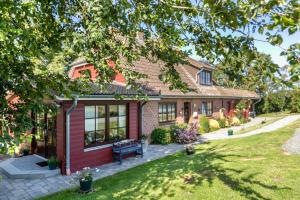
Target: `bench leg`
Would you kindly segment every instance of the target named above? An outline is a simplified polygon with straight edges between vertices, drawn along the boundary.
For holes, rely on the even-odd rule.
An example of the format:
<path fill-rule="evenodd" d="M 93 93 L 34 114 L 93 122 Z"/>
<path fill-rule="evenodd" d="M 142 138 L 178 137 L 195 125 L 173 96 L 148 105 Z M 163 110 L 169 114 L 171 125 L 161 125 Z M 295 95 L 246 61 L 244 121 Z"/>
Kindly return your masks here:
<path fill-rule="evenodd" d="M 119 163 L 121 166 L 122 162 L 122 156 L 123 155 L 119 154 Z"/>

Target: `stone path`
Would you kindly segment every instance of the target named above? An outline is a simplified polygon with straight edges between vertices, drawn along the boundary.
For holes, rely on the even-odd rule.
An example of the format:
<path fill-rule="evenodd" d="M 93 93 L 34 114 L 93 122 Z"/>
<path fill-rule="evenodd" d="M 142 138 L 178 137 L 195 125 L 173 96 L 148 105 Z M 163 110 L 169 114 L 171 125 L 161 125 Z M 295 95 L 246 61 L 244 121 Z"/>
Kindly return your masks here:
<path fill-rule="evenodd" d="M 300 154 L 300 128 L 298 129 L 296 129 L 294 134 L 293 137 L 288 140 L 282 147 L 283 148 L 285 152 L 292 154 Z"/>
<path fill-rule="evenodd" d="M 227 131 L 227 129 L 222 129 L 220 130 L 216 133 L 209 133 L 202 136 L 202 139 L 205 140 L 217 140 L 222 139 L 241 138 L 259 134 L 266 132 L 269 132 L 274 131 L 287 125 L 288 124 L 300 119 L 300 115 L 291 115 L 286 117 L 285 117 L 268 125 L 264 126 L 261 128 L 242 134 L 228 136 Z M 241 126 L 240 126 L 241 128 L 243 127 Z"/>
<path fill-rule="evenodd" d="M 74 187 L 78 184 L 73 180 L 74 176 L 60 176 L 50 177 L 42 179 L 36 179 L 32 180 L 28 179 L 9 179 L 0 173 L 4 177 L 2 182 L 0 185 L 0 200 L 28 200 L 60 191 L 64 190 L 68 188 Z M 176 152 L 184 150 L 184 145 L 174 144 L 168 145 L 149 145 L 147 152 L 142 159 L 140 156 L 129 158 L 124 160 L 122 166 L 117 163 L 112 163 L 100 166 L 94 176 L 95 180 L 117 173 L 153 160 L 157 159 L 176 153 Z M 201 138 L 197 143 L 201 143 L 206 140 L 211 140 L 231 138 L 244 137 L 257 134 L 264 132 L 272 131 L 282 127 L 289 123 L 294 121 L 300 119 L 300 115 L 293 116 L 289 116 L 275 122 L 260 129 L 255 130 L 250 132 L 238 135 L 228 136 L 221 132 L 223 131 L 227 133 L 227 131 L 223 129 L 218 133 L 213 133 L 207 134 Z M 252 123 L 259 123 L 258 119 L 251 123 L 251 125 L 255 125 Z"/>

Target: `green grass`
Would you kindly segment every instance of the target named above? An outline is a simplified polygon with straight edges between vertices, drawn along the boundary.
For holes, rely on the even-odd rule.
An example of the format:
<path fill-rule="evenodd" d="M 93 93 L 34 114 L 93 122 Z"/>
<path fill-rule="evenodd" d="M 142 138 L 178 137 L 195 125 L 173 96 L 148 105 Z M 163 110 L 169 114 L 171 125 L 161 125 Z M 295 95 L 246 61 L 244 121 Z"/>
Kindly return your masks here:
<path fill-rule="evenodd" d="M 85 195 L 76 193 L 76 189 L 68 190 L 47 197 L 41 198 L 47 200 L 74 200 L 79 199 L 83 200 L 138 199 L 171 199 L 180 200 L 184 199 L 195 200 L 203 199 L 212 200 L 221 200 L 230 199 L 234 200 L 247 199 L 253 200 L 294 199 L 300 199 L 300 156 L 286 154 L 282 151 L 281 147 L 284 142 L 291 137 L 295 129 L 300 126 L 300 120 L 274 132 L 239 139 L 223 140 L 197 146 L 197 150 L 195 155 L 188 156 L 183 152 L 133 168 L 124 172 L 99 180 L 94 183 L 95 192 Z"/>
<path fill-rule="evenodd" d="M 290 111 L 285 111 L 281 112 L 276 112 L 261 114 L 260 114 L 256 117 L 283 117 L 291 115 Z"/>
<path fill-rule="evenodd" d="M 261 128 L 270 124 L 283 118 L 284 117 L 280 117 L 276 118 L 273 118 L 265 121 L 265 123 L 260 123 L 256 125 L 251 126 L 246 128 L 240 129 L 242 130 L 236 131 L 234 132 L 235 136 L 237 134 L 241 134 L 245 133 Z M 242 124 L 241 126 L 243 126 Z"/>

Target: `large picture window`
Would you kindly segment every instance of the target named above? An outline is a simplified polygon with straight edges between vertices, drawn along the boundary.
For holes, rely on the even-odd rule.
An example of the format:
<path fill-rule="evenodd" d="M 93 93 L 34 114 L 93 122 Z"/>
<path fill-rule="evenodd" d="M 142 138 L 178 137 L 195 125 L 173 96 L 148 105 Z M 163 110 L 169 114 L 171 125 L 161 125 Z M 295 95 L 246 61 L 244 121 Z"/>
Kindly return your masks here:
<path fill-rule="evenodd" d="M 176 120 L 176 103 L 160 103 L 159 106 L 159 121 L 160 123 L 167 122 L 172 122 Z"/>
<path fill-rule="evenodd" d="M 127 139 L 127 105 L 94 105 L 92 106 L 85 106 L 85 146 L 87 146 L 99 144 L 103 144 L 116 141 L 116 140 Z"/>
<path fill-rule="evenodd" d="M 202 106 L 201 110 L 204 115 L 208 116 L 212 115 L 212 102 L 202 102 L 201 106 Z"/>
<path fill-rule="evenodd" d="M 199 73 L 198 78 L 200 82 L 200 84 L 205 85 L 211 85 L 212 83 L 212 72 L 205 70 L 203 70 Z"/>

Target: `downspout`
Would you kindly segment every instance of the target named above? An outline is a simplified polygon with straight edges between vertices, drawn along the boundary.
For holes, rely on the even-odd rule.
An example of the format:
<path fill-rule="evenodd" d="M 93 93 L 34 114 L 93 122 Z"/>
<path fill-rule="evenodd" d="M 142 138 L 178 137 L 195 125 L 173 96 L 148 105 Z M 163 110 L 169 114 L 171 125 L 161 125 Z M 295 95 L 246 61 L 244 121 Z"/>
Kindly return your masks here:
<path fill-rule="evenodd" d="M 70 115 L 73 110 L 74 110 L 77 105 L 78 97 L 74 97 L 72 106 L 66 111 L 66 175 L 71 175 L 70 166 Z"/>
<path fill-rule="evenodd" d="M 139 138 L 140 140 L 143 133 L 144 129 L 143 131 L 143 123 L 144 109 L 144 105 L 148 102 L 145 101 L 141 103 L 141 112 L 140 116 L 141 114 L 140 119 L 140 129 L 139 133 L 140 131 L 139 136 Z"/>
<path fill-rule="evenodd" d="M 254 106 L 262 100 L 262 97 L 260 97 L 257 101 L 253 103 L 253 107 L 252 110 L 254 114 L 255 117 L 256 115 L 255 108 L 256 107 Z"/>

